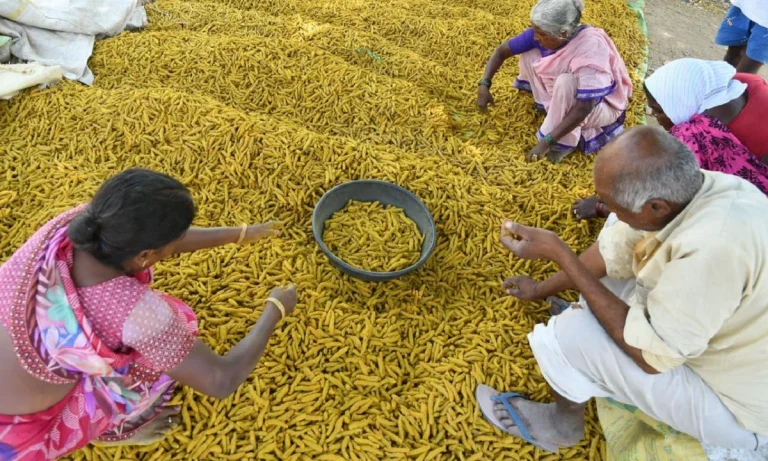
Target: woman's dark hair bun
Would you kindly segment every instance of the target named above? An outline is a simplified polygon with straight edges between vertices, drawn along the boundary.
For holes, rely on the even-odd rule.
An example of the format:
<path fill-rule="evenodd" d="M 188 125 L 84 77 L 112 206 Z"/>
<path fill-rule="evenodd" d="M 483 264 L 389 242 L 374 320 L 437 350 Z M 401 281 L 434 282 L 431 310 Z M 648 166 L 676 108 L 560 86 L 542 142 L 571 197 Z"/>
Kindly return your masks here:
<path fill-rule="evenodd" d="M 168 175 L 144 169 L 128 169 L 109 179 L 101 186 L 84 212 L 70 223 L 67 235 L 76 248 L 88 252 L 104 264 L 120 269 L 125 269 L 125 263 L 145 250 L 158 250 L 180 238 L 190 226 L 194 218 L 196 209 L 190 193 L 182 183 Z"/>
<path fill-rule="evenodd" d="M 100 226 L 98 220 L 91 214 L 89 210 L 86 211 L 72 220 L 69 226 L 68 235 L 73 244 L 82 249 L 90 251 L 94 251 L 98 247 L 100 236 Z"/>

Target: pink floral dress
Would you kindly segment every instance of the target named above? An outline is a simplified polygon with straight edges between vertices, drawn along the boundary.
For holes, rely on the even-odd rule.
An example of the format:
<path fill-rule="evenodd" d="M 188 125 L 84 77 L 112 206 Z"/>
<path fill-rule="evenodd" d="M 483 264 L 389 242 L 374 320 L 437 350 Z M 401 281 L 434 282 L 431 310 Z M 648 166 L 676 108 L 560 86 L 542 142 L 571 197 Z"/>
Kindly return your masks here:
<path fill-rule="evenodd" d="M 764 194 L 768 195 L 768 166 L 748 150 L 722 122 L 706 115 L 699 114 L 693 116 L 689 122 L 676 125 L 670 130 L 671 134 L 687 145 L 696 157 L 702 169 L 721 172 L 738 176 L 750 182 L 760 189 Z"/>

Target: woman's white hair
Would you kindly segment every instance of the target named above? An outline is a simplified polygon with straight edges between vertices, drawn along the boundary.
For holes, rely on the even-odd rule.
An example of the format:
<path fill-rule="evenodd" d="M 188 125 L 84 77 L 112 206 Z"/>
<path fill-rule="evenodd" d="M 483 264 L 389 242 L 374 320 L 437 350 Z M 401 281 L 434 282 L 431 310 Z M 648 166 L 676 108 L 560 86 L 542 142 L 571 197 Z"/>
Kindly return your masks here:
<path fill-rule="evenodd" d="M 565 33 L 568 38 L 574 33 L 580 24 L 584 5 L 582 0 L 540 0 L 531 11 L 531 20 L 533 24 L 548 33 L 560 37 Z"/>
<path fill-rule="evenodd" d="M 658 152 L 653 156 L 635 164 L 629 166 L 614 178 L 612 196 L 617 204 L 638 214 L 647 202 L 654 199 L 662 200 L 679 205 L 688 204 L 700 190 L 702 178 L 700 168 L 694 155 L 683 143 L 670 134 L 659 129 L 654 133 Z"/>

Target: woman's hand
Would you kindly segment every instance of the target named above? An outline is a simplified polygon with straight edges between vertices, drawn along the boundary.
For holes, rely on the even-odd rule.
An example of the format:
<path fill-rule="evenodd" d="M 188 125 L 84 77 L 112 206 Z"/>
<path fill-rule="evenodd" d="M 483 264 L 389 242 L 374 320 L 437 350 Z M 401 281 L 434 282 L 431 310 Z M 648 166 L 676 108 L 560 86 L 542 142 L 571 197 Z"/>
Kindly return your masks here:
<path fill-rule="evenodd" d="M 491 93 L 489 88 L 485 85 L 478 85 L 478 96 L 475 105 L 479 108 L 481 112 L 486 113 L 488 110 L 488 105 L 494 105 L 494 99 Z"/>
<path fill-rule="evenodd" d="M 285 309 L 285 316 L 291 315 L 295 309 L 297 302 L 297 293 L 295 285 L 292 284 L 286 288 L 280 287 L 273 289 L 268 296 L 279 300 Z"/>
<path fill-rule="evenodd" d="M 550 146 L 542 139 L 533 149 L 526 154 L 526 161 L 537 161 L 545 157 L 545 156 L 549 150 Z"/>
<path fill-rule="evenodd" d="M 546 298 L 540 291 L 540 282 L 537 281 L 526 276 L 516 276 L 508 278 L 503 282 L 502 287 L 507 294 L 523 300 L 536 301 Z"/>
<path fill-rule="evenodd" d="M 557 262 L 564 251 L 572 251 L 554 232 L 543 229 L 528 227 L 514 222 L 510 220 L 505 220 L 502 225 L 500 235 L 500 240 L 502 244 L 516 256 L 523 259 L 534 260 L 538 260 L 543 259 Z"/>
<path fill-rule="evenodd" d="M 269 221 L 269 222 L 248 226 L 244 237 L 240 245 L 245 245 L 253 243 L 261 239 L 279 235 L 281 223 L 277 221 Z"/>

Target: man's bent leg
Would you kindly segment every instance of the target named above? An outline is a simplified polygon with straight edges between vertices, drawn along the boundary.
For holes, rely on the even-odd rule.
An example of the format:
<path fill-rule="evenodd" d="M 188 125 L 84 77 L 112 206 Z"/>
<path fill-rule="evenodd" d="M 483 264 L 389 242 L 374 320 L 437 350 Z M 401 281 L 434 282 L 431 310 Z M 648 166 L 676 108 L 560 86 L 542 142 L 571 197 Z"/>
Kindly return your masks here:
<path fill-rule="evenodd" d="M 653 375 L 645 373 L 614 343 L 585 304 L 583 309 L 569 309 L 559 316 L 552 318 L 547 325 L 537 325 L 529 337 L 531 346 L 544 376 L 553 389 L 567 399 L 577 403 L 586 401 L 592 397 L 610 397 L 620 402 L 635 406 L 650 416 L 707 444 L 725 447 L 755 449 L 757 441 L 755 434 L 741 427 L 713 390 L 690 368 L 683 366 L 661 374 Z M 613 291 L 621 288 L 610 287 Z"/>
<path fill-rule="evenodd" d="M 737 72 L 757 74 L 764 63 L 768 63 L 768 28 L 755 24 L 752 29 L 744 55 L 738 64 L 737 68 Z"/>
<path fill-rule="evenodd" d="M 741 45 L 737 46 L 729 46 L 723 59 L 726 62 L 735 68 L 738 68 L 740 61 L 745 57 L 746 49 L 746 45 Z"/>

